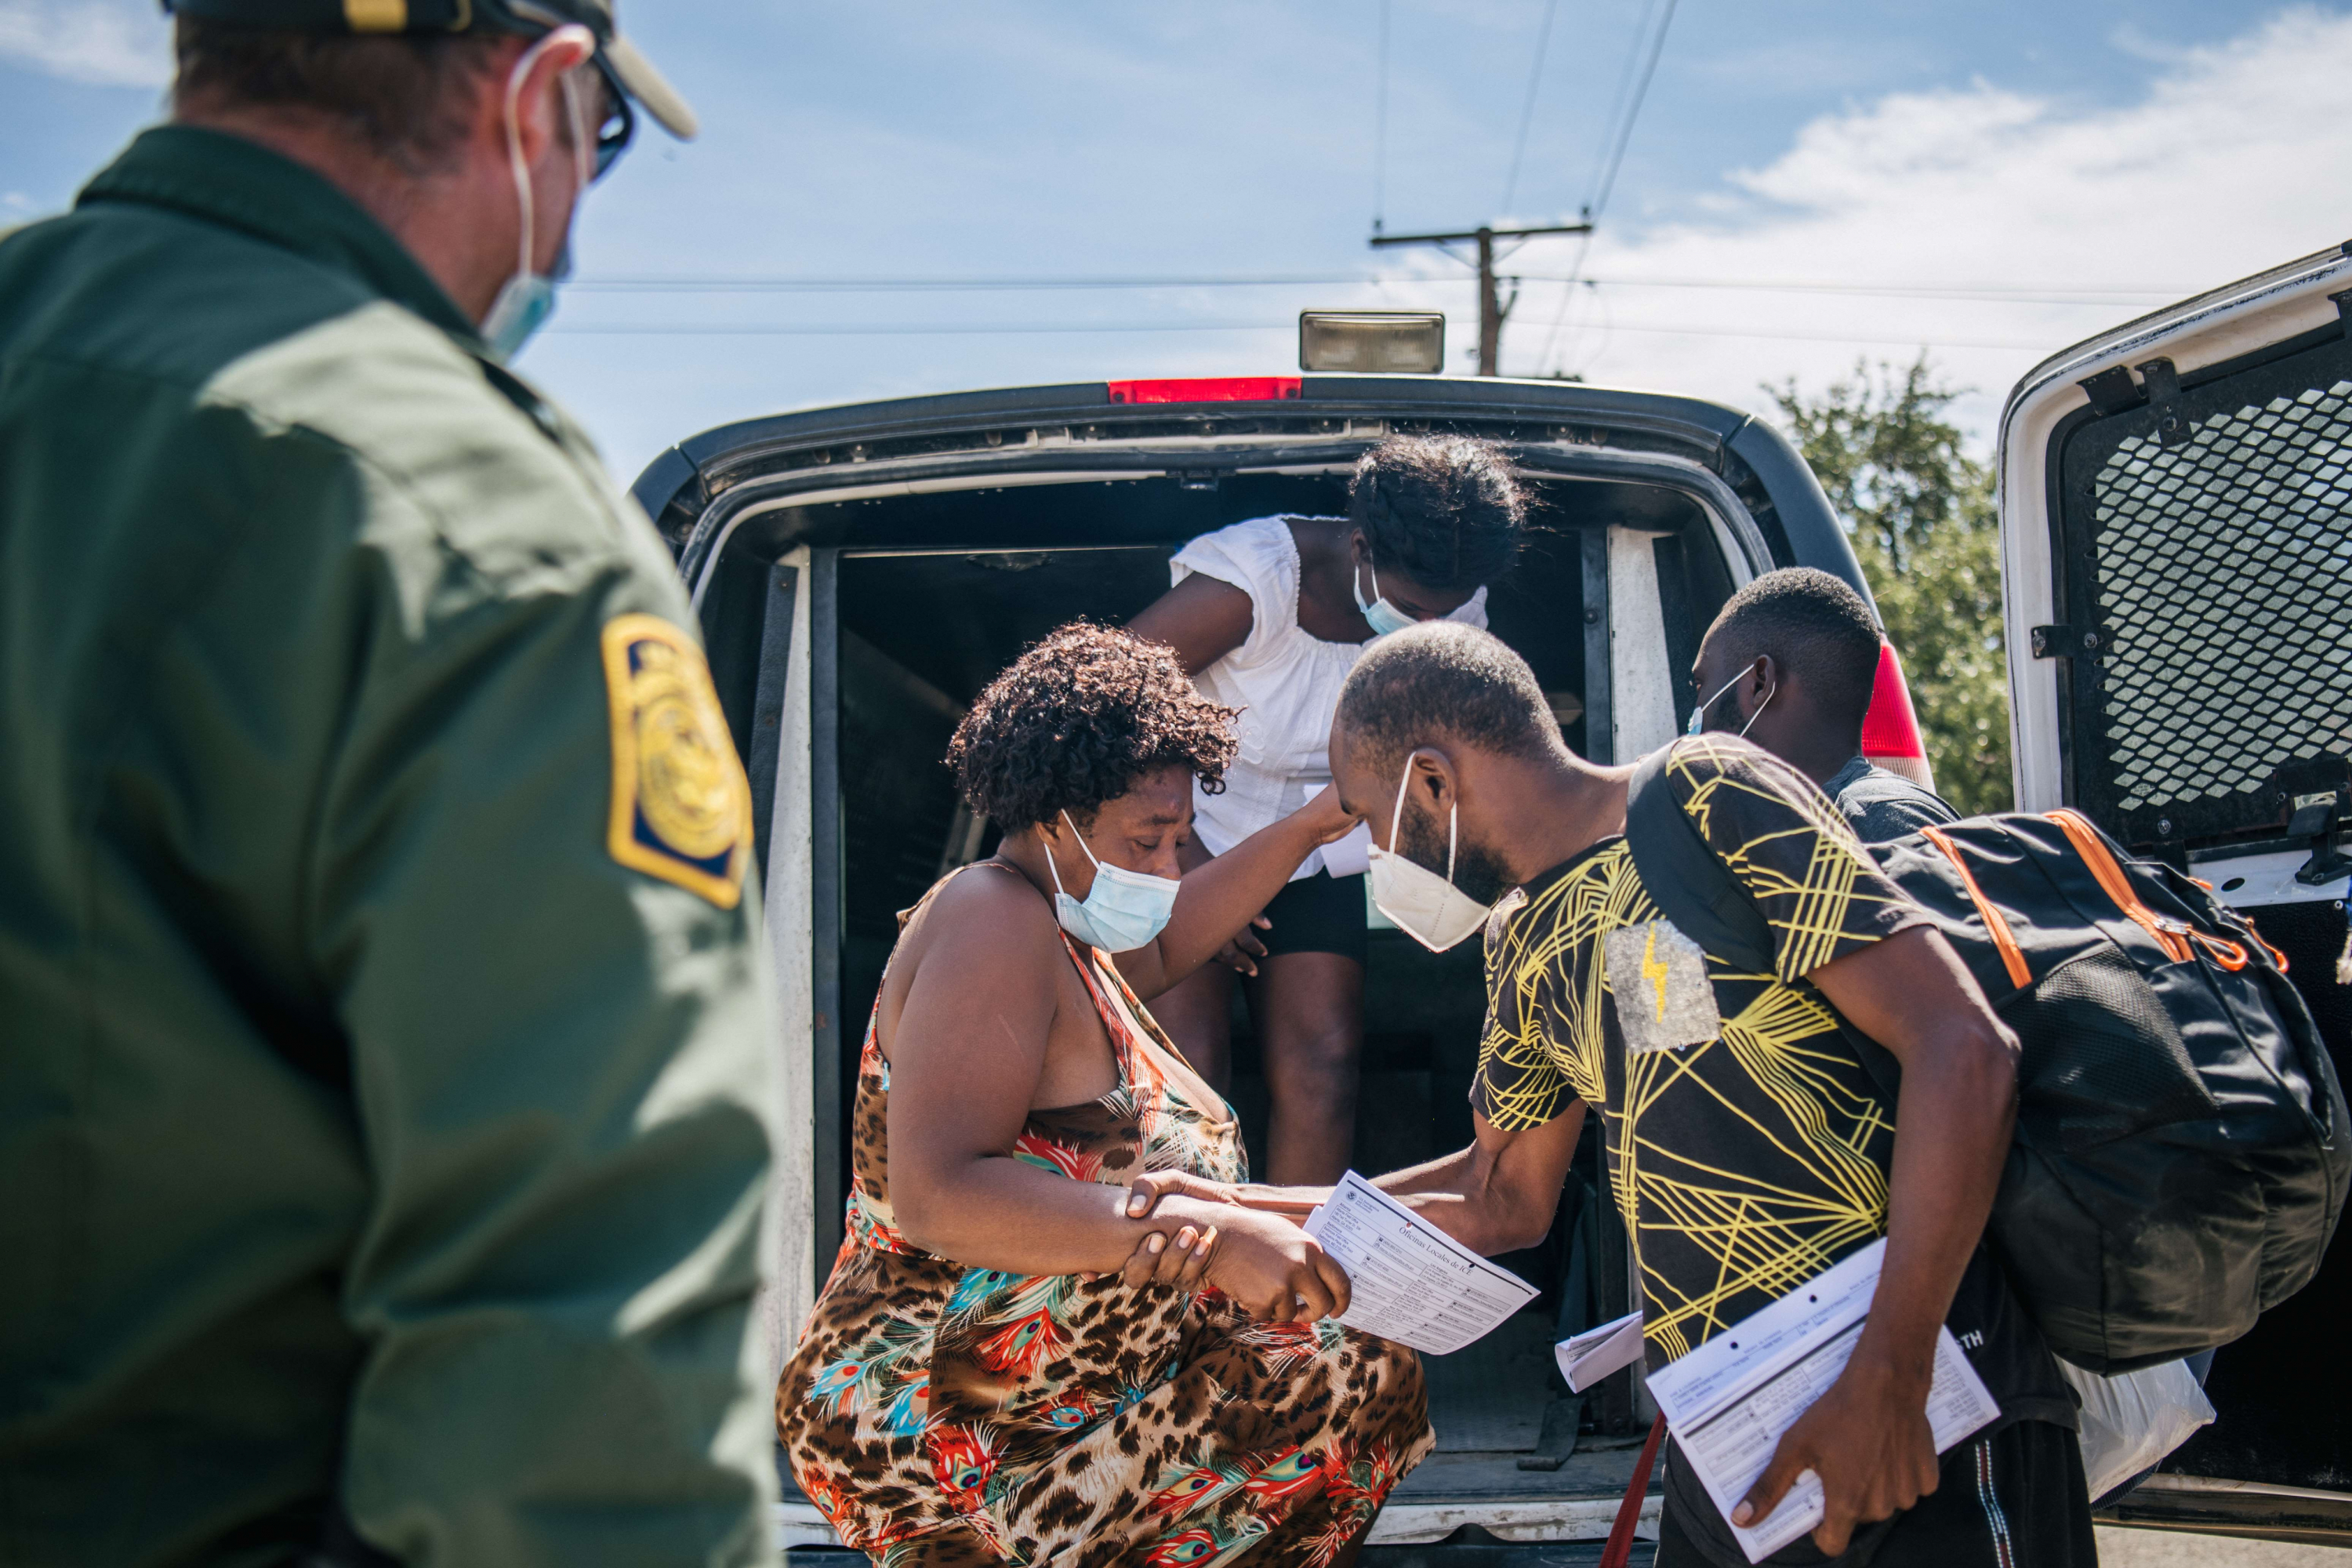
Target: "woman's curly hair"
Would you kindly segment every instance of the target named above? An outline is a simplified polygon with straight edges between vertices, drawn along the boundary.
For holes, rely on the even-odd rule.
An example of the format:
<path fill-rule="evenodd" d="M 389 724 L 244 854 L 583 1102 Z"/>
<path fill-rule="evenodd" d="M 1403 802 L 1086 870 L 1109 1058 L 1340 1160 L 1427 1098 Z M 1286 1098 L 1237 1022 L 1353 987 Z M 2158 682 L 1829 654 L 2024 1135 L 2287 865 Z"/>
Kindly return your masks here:
<path fill-rule="evenodd" d="M 1169 765 L 1183 765 L 1213 794 L 1238 749 L 1230 723 L 1236 711 L 1202 699 L 1184 674 L 1171 648 L 1119 627 L 1076 620 L 1047 635 L 990 683 L 958 725 L 946 756 L 971 811 L 993 820 L 1007 834 L 1054 819 L 1065 809 L 1079 823 L 1089 823 L 1100 805 L 1127 794 L 1142 775 Z"/>
<path fill-rule="evenodd" d="M 1349 484 L 1349 517 L 1367 538 L 1376 571 L 1397 571 L 1425 588 L 1443 591 L 1466 590 L 1493 582 L 1510 569 L 1522 542 L 1528 502 L 1503 448 L 1491 441 L 1454 436 L 1392 436 L 1360 456 Z"/>

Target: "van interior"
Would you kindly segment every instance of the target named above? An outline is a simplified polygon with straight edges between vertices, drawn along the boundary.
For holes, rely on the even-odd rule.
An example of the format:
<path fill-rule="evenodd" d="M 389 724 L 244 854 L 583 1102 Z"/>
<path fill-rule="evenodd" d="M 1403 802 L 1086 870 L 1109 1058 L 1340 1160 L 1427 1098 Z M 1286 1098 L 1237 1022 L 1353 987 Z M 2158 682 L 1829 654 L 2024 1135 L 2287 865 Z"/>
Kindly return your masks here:
<path fill-rule="evenodd" d="M 838 1072 L 820 1072 L 820 1123 L 816 1258 L 828 1264 L 838 1243 L 853 1064 L 902 911 L 949 869 L 992 852 L 998 834 L 961 807 L 942 759 L 953 726 L 982 686 L 1034 639 L 1074 617 L 1126 621 L 1168 588 L 1170 555 L 1189 538 L 1248 517 L 1344 512 L 1346 468 L 1227 475 L 1210 485 L 1154 474 L 819 503 L 749 526 L 720 560 L 704 610 L 716 661 L 757 638 L 729 638 L 716 625 L 755 609 L 768 567 L 786 541 L 835 540 L 834 613 L 812 616 L 816 665 L 830 637 L 836 676 L 839 894 L 833 931 L 821 898 L 816 941 L 838 944 Z M 1735 586 L 1724 549 L 1697 501 L 1665 486 L 1530 476 L 1532 538 L 1516 567 L 1490 588 L 1489 622 L 1531 664 L 1571 748 L 1603 760 L 1628 734 L 1622 668 L 1615 700 L 1588 684 L 1593 634 L 1621 668 L 1638 650 L 1658 711 L 1640 716 L 1644 738 L 1675 734 L 1693 705 L 1687 673 L 1700 634 Z M 1589 1122 L 1568 1193 L 1544 1244 L 1499 1260 L 1542 1291 L 1506 1329 L 1451 1356 L 1427 1358 L 1439 1453 L 1408 1486 L 1450 1498 L 1583 1495 L 1621 1490 L 1652 1411 L 1630 1372 L 1573 1397 L 1552 1363 L 1552 1341 L 1630 1310 L 1626 1238 L 1604 1190 L 1595 1122 Z M 1432 954 L 1373 917 L 1354 1165 L 1370 1174 L 1425 1160 L 1470 1141 L 1469 1091 L 1485 1005 L 1478 942 Z M 1265 1159 L 1266 1094 L 1246 1007 L 1237 994 L 1231 1093 L 1256 1169 Z M 1655 607 L 1628 614 L 1625 571 L 1610 572 L 1611 550 L 1636 552 L 1636 583 L 1654 582 Z M 719 688 L 731 695 L 752 685 L 719 670 Z M 1622 647 L 1643 630 L 1655 647 Z"/>

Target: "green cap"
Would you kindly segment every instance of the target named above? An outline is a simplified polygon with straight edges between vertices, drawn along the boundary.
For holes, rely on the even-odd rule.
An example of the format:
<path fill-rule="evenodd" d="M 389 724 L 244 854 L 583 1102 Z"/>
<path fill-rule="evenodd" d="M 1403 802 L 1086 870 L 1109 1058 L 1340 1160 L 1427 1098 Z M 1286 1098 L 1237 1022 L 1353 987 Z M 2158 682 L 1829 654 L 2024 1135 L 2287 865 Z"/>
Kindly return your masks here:
<path fill-rule="evenodd" d="M 601 60 L 627 94 L 677 139 L 692 139 L 698 126 L 693 110 L 648 60 L 616 27 L 612 0 L 161 0 L 164 11 L 240 25 L 302 32 L 359 34 L 498 32 L 537 37 L 569 23 L 586 26 L 596 39 Z"/>

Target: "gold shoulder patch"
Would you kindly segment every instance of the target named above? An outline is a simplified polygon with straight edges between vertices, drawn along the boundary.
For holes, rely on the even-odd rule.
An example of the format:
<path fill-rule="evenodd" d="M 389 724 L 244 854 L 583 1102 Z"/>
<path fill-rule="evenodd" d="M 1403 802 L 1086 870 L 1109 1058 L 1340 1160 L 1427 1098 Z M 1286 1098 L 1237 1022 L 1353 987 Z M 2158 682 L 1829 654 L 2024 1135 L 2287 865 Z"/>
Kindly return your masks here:
<path fill-rule="evenodd" d="M 738 904 L 753 841 L 749 786 L 719 706 L 703 653 L 688 634 L 658 616 L 641 613 L 620 616 L 604 626 L 602 647 L 608 688 L 614 773 L 607 847 L 616 862 L 688 889 L 725 910 Z"/>

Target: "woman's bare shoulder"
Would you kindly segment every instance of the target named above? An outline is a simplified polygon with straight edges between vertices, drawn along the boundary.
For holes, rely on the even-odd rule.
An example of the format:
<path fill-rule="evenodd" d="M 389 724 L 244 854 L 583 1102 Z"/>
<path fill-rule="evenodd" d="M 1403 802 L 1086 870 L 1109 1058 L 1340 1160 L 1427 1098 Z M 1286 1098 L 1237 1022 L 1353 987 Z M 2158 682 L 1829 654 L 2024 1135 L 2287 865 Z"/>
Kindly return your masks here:
<path fill-rule="evenodd" d="M 902 940 L 930 963 L 933 956 L 953 965 L 1028 960 L 1058 949 L 1058 925 L 1047 902 L 1019 871 L 997 862 L 982 862 L 951 877 L 928 898 L 907 925 Z"/>

